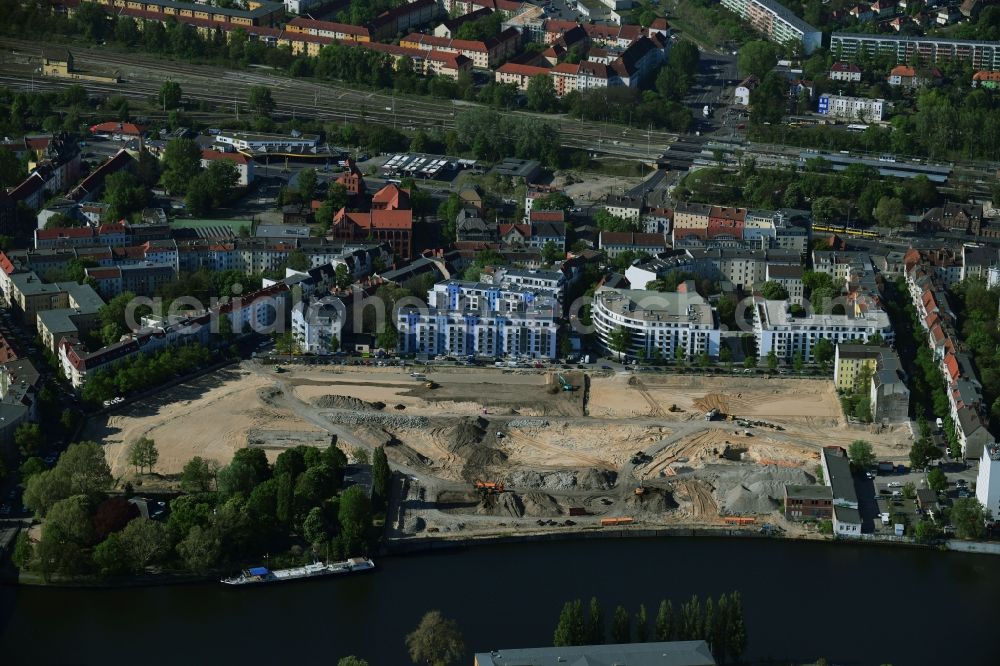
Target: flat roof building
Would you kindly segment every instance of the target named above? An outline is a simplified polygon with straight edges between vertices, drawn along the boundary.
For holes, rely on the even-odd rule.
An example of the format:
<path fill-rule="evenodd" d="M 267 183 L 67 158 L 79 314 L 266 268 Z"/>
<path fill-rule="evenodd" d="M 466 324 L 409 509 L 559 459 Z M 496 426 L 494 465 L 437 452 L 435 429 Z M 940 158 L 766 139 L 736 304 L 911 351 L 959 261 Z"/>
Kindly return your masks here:
<path fill-rule="evenodd" d="M 722 5 L 739 16 L 772 41 L 781 44 L 791 41 L 800 41 L 806 56 L 822 45 L 822 32 L 796 16 L 791 10 L 774 0 L 722 0 Z"/>
<path fill-rule="evenodd" d="M 595 666 L 714 666 L 716 662 L 706 641 L 681 641 L 559 647 L 509 649 L 474 654 L 474 666 Z"/>

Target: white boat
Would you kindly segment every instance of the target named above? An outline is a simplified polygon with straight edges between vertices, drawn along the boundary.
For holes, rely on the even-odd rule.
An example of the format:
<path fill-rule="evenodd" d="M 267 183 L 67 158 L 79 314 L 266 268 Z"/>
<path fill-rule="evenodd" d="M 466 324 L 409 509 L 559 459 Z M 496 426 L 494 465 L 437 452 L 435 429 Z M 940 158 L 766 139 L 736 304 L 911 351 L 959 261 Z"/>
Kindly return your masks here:
<path fill-rule="evenodd" d="M 339 574 L 357 573 L 371 570 L 375 568 L 374 562 L 368 558 L 351 558 L 345 561 L 330 563 L 314 563 L 300 567 L 276 570 L 271 570 L 265 567 L 255 567 L 243 570 L 239 575 L 229 578 L 220 579 L 222 583 L 229 585 L 247 585 L 273 583 Z"/>

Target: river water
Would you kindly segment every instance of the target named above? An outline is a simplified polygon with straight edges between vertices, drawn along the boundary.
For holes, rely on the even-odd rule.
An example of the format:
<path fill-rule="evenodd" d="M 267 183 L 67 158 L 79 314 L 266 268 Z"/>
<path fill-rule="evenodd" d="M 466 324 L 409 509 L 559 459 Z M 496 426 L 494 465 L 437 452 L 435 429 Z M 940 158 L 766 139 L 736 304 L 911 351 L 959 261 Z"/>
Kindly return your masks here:
<path fill-rule="evenodd" d="M 1000 664 L 1000 636 L 989 619 L 1000 607 L 1000 557 L 861 545 L 710 538 L 667 538 L 551 542 L 483 547 L 381 559 L 374 574 L 258 588 L 234 589 L 214 584 L 104 590 L 0 588 L 0 664 L 95 664 L 126 659 L 143 664 L 234 663 L 335 663 L 338 657 L 356 653 L 378 666 L 408 664 L 403 639 L 427 610 L 438 609 L 459 622 L 471 656 L 472 651 L 550 645 L 561 606 L 566 599 L 599 597 L 609 619 L 615 604 L 622 603 L 633 612 L 643 602 L 652 618 L 660 599 L 671 598 L 676 608 L 693 594 L 715 596 L 738 588 L 743 595 L 749 636 L 748 657 L 756 660 L 809 661 L 822 657 L 839 664 Z"/>

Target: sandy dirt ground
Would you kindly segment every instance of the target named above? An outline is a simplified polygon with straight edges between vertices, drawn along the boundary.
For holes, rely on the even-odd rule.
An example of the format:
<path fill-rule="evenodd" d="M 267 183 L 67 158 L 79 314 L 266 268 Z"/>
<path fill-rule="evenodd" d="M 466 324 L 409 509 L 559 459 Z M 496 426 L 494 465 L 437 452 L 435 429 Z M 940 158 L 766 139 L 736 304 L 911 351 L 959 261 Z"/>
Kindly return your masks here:
<path fill-rule="evenodd" d="M 192 457 L 198 456 L 224 464 L 228 463 L 237 449 L 246 446 L 248 431 L 252 428 L 319 431 L 316 427 L 300 419 L 289 411 L 265 406 L 258 398 L 257 390 L 271 385 L 267 378 L 244 371 L 228 369 L 165 392 L 156 400 L 140 402 L 103 418 L 90 420 L 85 436 L 105 442 L 108 461 L 116 478 L 128 473 L 128 449 L 134 441 L 144 436 L 155 440 L 160 456 L 155 470 L 162 475 L 177 474 Z"/>
<path fill-rule="evenodd" d="M 855 438 L 871 441 L 878 456 L 905 455 L 911 437 L 906 426 L 870 431 L 844 423 L 831 382 L 822 380 L 676 376 L 647 373 L 562 373 L 575 390 L 562 392 L 554 375 L 543 370 L 440 368 L 425 372 L 433 388 L 410 376 L 412 368 L 337 367 L 311 368 L 288 366 L 282 374 L 250 362 L 177 387 L 89 422 L 87 436 L 106 443 L 108 458 L 116 478 L 134 474 L 127 464 L 128 447 L 142 435 L 155 439 L 161 456 L 156 470 L 168 484 L 190 458 L 197 455 L 225 464 L 253 436 L 273 437 L 272 446 L 263 446 L 272 460 L 283 447 L 336 435 L 344 451 L 385 445 L 391 464 L 411 480 L 394 523 L 396 536 L 440 533 L 492 533 L 499 529 L 561 527 L 572 514 L 574 524 L 597 525 L 603 516 L 630 516 L 648 525 L 725 525 L 724 517 L 752 515 L 800 535 L 809 528 L 785 522 L 778 509 L 783 483 L 812 482 L 822 445 L 848 446 Z M 505 481 L 507 491 L 498 495 L 475 490 L 473 480 Z M 754 423 L 745 427 L 730 420 L 705 421 L 704 413 L 712 408 Z"/>

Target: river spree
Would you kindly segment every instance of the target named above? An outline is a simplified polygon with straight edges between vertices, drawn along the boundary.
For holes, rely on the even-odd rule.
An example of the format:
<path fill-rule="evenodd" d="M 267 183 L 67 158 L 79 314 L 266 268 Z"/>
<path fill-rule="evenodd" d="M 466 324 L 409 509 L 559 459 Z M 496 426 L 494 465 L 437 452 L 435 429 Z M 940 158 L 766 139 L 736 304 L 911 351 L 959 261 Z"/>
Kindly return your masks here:
<path fill-rule="evenodd" d="M 1000 557 L 896 548 L 742 539 L 668 538 L 514 544 L 381 559 L 374 574 L 254 588 L 232 588 L 218 584 L 107 590 L 0 588 L 0 658 L 4 664 L 96 664 L 123 659 L 145 664 L 228 663 L 287 663 L 307 657 L 311 663 L 334 664 L 341 655 L 358 654 L 376 666 L 409 664 L 403 640 L 425 611 L 435 608 L 458 621 L 471 653 L 493 649 L 549 645 L 564 600 L 598 596 L 609 619 L 615 604 L 623 603 L 632 613 L 644 602 L 652 618 L 661 598 L 672 598 L 675 608 L 692 595 L 713 596 L 739 588 L 743 595 L 749 636 L 748 657 L 754 660 L 809 661 L 822 657 L 840 664 L 997 664 L 1000 634 L 991 624 L 1000 605 Z"/>

